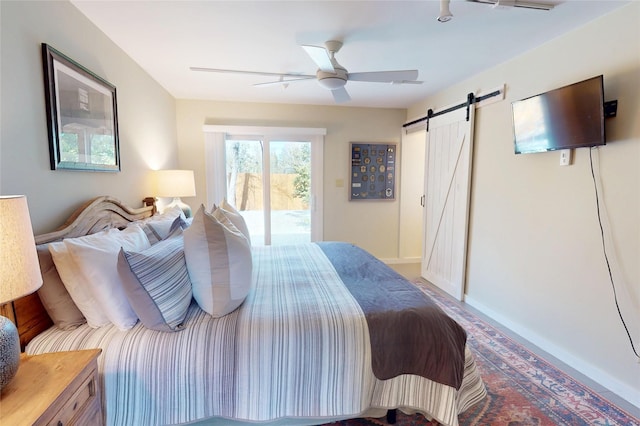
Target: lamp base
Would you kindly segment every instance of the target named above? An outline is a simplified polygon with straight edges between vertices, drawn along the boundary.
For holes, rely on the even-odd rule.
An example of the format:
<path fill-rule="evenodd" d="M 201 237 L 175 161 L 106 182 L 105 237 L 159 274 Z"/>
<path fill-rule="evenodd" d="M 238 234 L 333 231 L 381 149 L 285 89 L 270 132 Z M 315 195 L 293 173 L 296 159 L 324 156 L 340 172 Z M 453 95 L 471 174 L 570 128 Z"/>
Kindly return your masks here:
<path fill-rule="evenodd" d="M 182 201 L 179 197 L 174 197 L 172 201 L 164 208 L 166 209 L 170 208 L 174 206 L 178 206 L 183 212 L 186 218 L 188 218 L 192 217 L 192 210 L 190 206 L 183 202 Z"/>
<path fill-rule="evenodd" d="M 13 322 L 4 316 L 0 316 L 0 390 L 4 389 L 5 386 L 11 382 L 18 370 L 20 359 L 20 342 L 18 332 Z"/>

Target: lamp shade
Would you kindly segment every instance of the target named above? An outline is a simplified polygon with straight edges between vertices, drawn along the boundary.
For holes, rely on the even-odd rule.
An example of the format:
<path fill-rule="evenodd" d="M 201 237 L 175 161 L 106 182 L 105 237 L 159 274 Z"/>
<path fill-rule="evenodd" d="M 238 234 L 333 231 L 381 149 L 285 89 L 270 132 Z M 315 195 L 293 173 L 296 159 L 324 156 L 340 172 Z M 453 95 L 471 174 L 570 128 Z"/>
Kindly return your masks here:
<path fill-rule="evenodd" d="M 39 265 L 26 196 L 0 196 L 0 303 L 5 303 L 32 293 L 40 287 L 43 281 Z"/>
<path fill-rule="evenodd" d="M 193 197 L 196 195 L 194 173 L 192 170 L 160 170 L 156 172 L 157 180 L 157 187 L 156 196 L 161 197 Z"/>

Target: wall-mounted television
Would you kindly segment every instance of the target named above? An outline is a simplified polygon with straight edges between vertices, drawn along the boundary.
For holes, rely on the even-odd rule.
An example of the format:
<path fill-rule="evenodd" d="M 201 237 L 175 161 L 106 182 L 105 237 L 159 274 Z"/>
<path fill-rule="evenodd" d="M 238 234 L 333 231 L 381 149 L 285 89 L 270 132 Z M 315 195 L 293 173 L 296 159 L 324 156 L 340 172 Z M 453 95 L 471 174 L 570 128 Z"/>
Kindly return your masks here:
<path fill-rule="evenodd" d="M 516 154 L 529 153 L 605 145 L 605 123 L 603 81 L 603 75 L 586 80 L 523 99 L 512 103 L 513 122 L 515 149 Z"/>

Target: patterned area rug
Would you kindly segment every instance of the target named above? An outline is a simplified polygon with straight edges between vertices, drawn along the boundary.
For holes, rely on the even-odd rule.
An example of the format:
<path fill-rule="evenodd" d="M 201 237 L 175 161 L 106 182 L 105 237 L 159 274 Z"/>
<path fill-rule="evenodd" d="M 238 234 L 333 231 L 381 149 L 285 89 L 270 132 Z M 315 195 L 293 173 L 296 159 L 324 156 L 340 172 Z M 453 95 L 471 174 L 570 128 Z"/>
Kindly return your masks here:
<path fill-rule="evenodd" d="M 468 332 L 468 343 L 474 355 L 488 392 L 487 398 L 458 417 L 460 425 L 550 426 L 554 425 L 583 426 L 640 426 L 640 420 L 611 403 L 589 388 L 581 384 L 474 315 L 462 309 L 449 299 L 437 293 L 419 281 L 418 286 L 433 299 Z M 421 426 L 438 425 L 419 415 L 408 416 L 398 411 L 396 426 Z M 352 419 L 335 423 L 334 426 L 387 425 L 385 419 Z"/>

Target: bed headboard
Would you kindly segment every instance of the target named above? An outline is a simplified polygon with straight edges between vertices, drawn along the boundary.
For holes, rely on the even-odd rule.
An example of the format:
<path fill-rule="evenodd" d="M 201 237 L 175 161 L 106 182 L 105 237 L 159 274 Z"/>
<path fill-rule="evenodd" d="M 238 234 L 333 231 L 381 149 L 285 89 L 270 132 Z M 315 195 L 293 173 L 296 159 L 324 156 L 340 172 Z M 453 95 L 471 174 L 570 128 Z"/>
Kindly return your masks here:
<path fill-rule="evenodd" d="M 101 196 L 87 202 L 74 211 L 61 227 L 52 232 L 35 236 L 36 245 L 44 244 L 68 238 L 77 237 L 95 233 L 110 228 L 124 228 L 131 222 L 152 216 L 156 211 L 155 198 L 150 197 L 143 200 L 143 208 L 132 208 L 125 205 L 117 199 L 109 196 Z M 36 292 L 10 303 L 0 306 L 0 314 L 13 320 L 17 327 L 20 337 L 20 343 L 23 350 L 27 343 L 35 336 L 53 325 Z"/>

